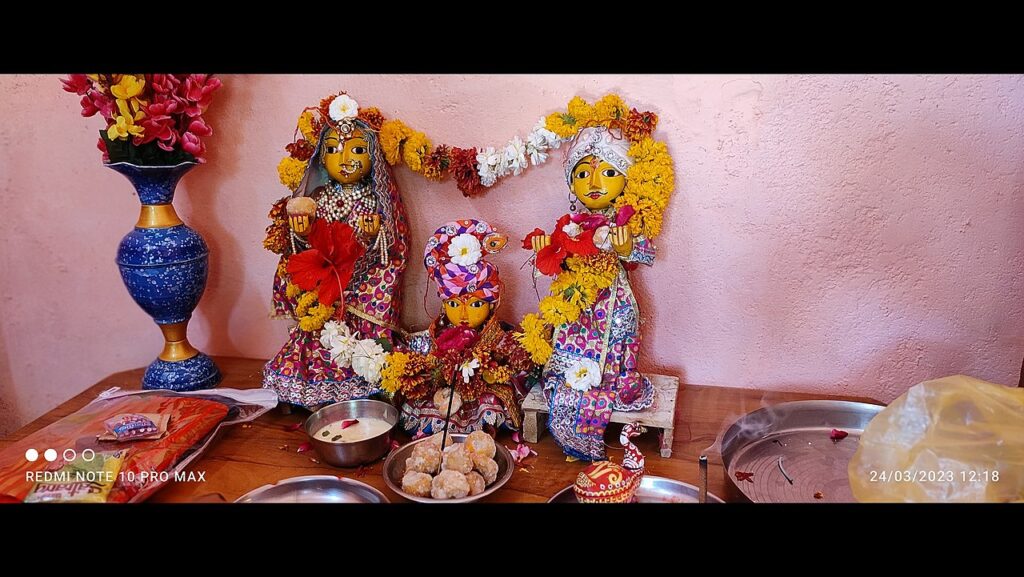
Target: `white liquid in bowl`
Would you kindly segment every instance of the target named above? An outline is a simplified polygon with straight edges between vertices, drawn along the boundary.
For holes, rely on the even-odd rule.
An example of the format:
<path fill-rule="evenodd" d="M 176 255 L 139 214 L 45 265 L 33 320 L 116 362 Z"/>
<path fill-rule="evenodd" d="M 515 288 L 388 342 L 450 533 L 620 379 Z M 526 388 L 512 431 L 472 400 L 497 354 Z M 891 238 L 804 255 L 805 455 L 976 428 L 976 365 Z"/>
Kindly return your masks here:
<path fill-rule="evenodd" d="M 332 443 L 348 443 L 360 441 L 378 436 L 391 429 L 392 425 L 384 420 L 370 417 L 358 418 L 358 422 L 342 429 L 341 424 L 348 419 L 331 423 L 322 427 L 315 433 L 314 437 L 319 440 Z"/>

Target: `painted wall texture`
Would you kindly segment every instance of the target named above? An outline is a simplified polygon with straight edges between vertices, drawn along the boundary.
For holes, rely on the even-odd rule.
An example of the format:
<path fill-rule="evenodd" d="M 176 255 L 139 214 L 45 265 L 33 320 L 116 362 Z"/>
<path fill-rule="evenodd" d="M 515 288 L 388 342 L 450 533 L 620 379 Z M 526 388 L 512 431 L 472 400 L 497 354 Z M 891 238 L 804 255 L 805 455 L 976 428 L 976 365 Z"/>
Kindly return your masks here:
<path fill-rule="evenodd" d="M 1020 76 L 504 76 L 416 75 L 316 76 L 227 76 L 207 116 L 217 133 L 209 139 L 209 162 L 184 178 L 175 204 L 181 217 L 205 236 L 211 248 L 209 288 L 191 323 L 191 341 L 210 354 L 269 358 L 285 340 L 288 325 L 268 318 L 270 285 L 277 258 L 260 247 L 270 205 L 286 193 L 275 171 L 302 108 L 339 89 L 427 133 L 435 141 L 466 147 L 502 144 L 578 94 L 592 100 L 614 90 L 632 105 L 660 114 L 659 136 L 674 155 L 678 177 L 654 267 L 633 274 L 645 319 L 642 369 L 679 375 L 687 383 L 862 395 L 888 402 L 918 381 L 959 372 L 1001 383 L 1016 383 L 1024 350 L 1024 79 Z M 161 349 L 160 332 L 123 289 L 114 261 L 117 244 L 137 219 L 138 202 L 125 178 L 101 166 L 95 143 L 101 120 L 80 118 L 77 97 L 63 92 L 55 76 L 0 76 L 0 433 L 11 432 L 111 373 L 148 364 Z M 547 228 L 569 207 L 559 161 L 503 181 L 482 198 L 464 199 L 452 182 L 431 183 L 401 167 L 395 172 L 412 220 L 412 241 L 417 254 L 436 225 L 457 217 L 484 217 L 517 240 L 536 226 Z M 537 305 L 524 251 L 514 242 L 495 258 L 509 289 L 500 314 L 515 321 Z M 404 322 L 423 329 L 440 304 L 427 282 L 417 258 L 406 273 Z"/>

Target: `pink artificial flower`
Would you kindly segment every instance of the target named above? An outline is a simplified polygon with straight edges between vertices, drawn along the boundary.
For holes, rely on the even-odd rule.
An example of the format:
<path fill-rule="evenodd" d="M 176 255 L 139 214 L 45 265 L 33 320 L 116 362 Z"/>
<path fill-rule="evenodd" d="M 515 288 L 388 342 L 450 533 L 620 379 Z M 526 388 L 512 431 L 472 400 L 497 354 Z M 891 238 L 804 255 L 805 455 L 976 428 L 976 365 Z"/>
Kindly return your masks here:
<path fill-rule="evenodd" d="M 70 74 L 67 80 L 62 79 L 63 89 L 68 92 L 74 93 L 83 96 L 87 94 L 92 87 L 92 81 L 84 74 Z"/>
<path fill-rule="evenodd" d="M 181 83 L 181 79 L 172 74 L 151 74 L 150 77 L 150 84 L 156 94 L 162 95 L 168 98 L 181 98 L 176 95 L 178 88 Z"/>
<path fill-rule="evenodd" d="M 212 99 L 212 93 L 221 86 L 221 81 L 206 74 L 190 74 L 185 80 L 183 84 L 184 92 L 183 92 L 186 103 L 185 113 L 191 117 L 200 116 L 206 109 L 209 105 Z"/>
<path fill-rule="evenodd" d="M 197 117 L 189 123 L 188 131 L 201 137 L 206 137 L 213 134 L 213 130 L 201 117 Z"/>
<path fill-rule="evenodd" d="M 110 160 L 108 151 L 105 142 L 102 138 L 99 138 L 97 142 L 97 148 L 101 151 L 102 155 L 102 161 L 105 163 L 109 163 Z"/>
<path fill-rule="evenodd" d="M 577 213 L 570 217 L 572 222 L 580 225 L 580 226 L 584 231 L 593 230 L 597 228 L 608 224 L 607 218 L 604 216 L 599 214 Z"/>
<path fill-rule="evenodd" d="M 193 155 L 199 163 L 204 163 L 205 146 L 198 136 L 190 132 L 185 132 L 181 137 L 182 149 L 187 152 Z"/>
<path fill-rule="evenodd" d="M 625 226 L 636 212 L 635 208 L 631 205 L 626 204 L 622 206 L 616 214 L 615 221 L 616 226 Z"/>
<path fill-rule="evenodd" d="M 436 340 L 436 346 L 440 352 L 446 352 L 451 350 L 460 351 L 474 344 L 478 338 L 478 334 L 475 330 L 465 327 L 451 327 L 441 332 Z"/>
<path fill-rule="evenodd" d="M 165 100 L 161 102 L 155 102 L 145 107 L 146 116 L 139 123 L 144 129 L 143 137 L 134 139 L 135 144 L 140 145 L 156 140 L 159 147 L 166 151 L 172 151 L 179 138 L 175 120 L 172 116 L 178 107 L 178 103 L 172 100 Z"/>

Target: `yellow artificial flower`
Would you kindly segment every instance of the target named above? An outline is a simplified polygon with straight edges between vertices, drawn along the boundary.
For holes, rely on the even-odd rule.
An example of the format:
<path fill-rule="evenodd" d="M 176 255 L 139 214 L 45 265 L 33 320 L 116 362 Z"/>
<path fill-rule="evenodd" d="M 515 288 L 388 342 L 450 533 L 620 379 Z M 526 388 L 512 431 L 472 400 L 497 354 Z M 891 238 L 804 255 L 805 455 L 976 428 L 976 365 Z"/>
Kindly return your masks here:
<path fill-rule="evenodd" d="M 314 145 L 318 142 L 319 137 L 314 128 L 314 116 L 312 111 L 306 110 L 299 117 L 297 125 L 300 132 L 305 140 Z"/>
<path fill-rule="evenodd" d="M 279 179 L 282 184 L 286 186 L 289 190 L 296 191 L 300 184 L 308 163 L 307 161 L 299 160 L 290 156 L 286 156 L 280 162 L 278 166 Z"/>
<path fill-rule="evenodd" d="M 334 307 L 317 303 L 315 306 L 310 307 L 307 315 L 303 316 L 299 319 L 299 328 L 304 331 L 311 332 L 321 329 L 326 322 L 333 316 L 335 310 Z"/>
<path fill-rule="evenodd" d="M 107 130 L 107 135 L 110 140 L 122 139 L 126 139 L 130 136 L 142 136 L 144 130 L 142 126 L 135 125 L 131 115 L 119 115 L 116 119 L 114 123 L 109 126 Z"/>
<path fill-rule="evenodd" d="M 546 118 L 545 123 L 546 129 L 556 134 L 561 138 L 569 138 L 575 135 L 579 128 L 574 117 L 566 113 L 552 113 Z"/>
<path fill-rule="evenodd" d="M 295 308 L 295 313 L 296 317 L 305 317 L 309 309 L 318 299 L 318 291 L 314 290 L 315 291 L 310 291 L 303 294 L 297 300 Z"/>
<path fill-rule="evenodd" d="M 423 167 L 423 159 L 430 151 L 432 147 L 430 142 L 424 133 L 420 132 L 413 132 L 405 141 L 403 147 L 403 159 L 407 166 L 415 172 L 421 172 Z"/>
<path fill-rule="evenodd" d="M 545 364 L 553 351 L 551 343 L 551 333 L 544 323 L 536 314 L 530 313 L 525 316 L 522 321 L 522 331 L 513 334 L 527 352 L 531 353 L 531 359 L 537 364 Z"/>
<path fill-rule="evenodd" d="M 594 121 L 605 126 L 609 126 L 614 121 L 620 121 L 626 118 L 629 113 L 629 109 L 621 98 L 615 94 L 608 94 L 599 100 L 594 106 Z"/>
<path fill-rule="evenodd" d="M 110 92 L 116 99 L 123 100 L 128 100 L 137 97 L 144 91 L 145 85 L 145 79 L 143 75 L 122 74 L 117 83 L 110 86 Z"/>
<path fill-rule="evenodd" d="M 580 97 L 576 96 L 567 104 L 568 114 L 574 118 L 577 129 L 584 127 L 595 120 L 595 111 L 593 107 Z"/>
<path fill-rule="evenodd" d="M 403 377 L 405 376 L 406 368 L 410 359 L 410 355 L 401 351 L 396 351 L 388 354 L 385 358 L 385 363 L 381 373 L 380 388 L 392 395 L 400 391 Z"/>
<path fill-rule="evenodd" d="M 393 119 L 383 123 L 379 135 L 380 144 L 385 156 L 386 161 L 391 165 L 397 164 L 402 158 L 401 146 L 403 142 L 412 134 L 412 130 L 407 127 L 401 120 Z"/>

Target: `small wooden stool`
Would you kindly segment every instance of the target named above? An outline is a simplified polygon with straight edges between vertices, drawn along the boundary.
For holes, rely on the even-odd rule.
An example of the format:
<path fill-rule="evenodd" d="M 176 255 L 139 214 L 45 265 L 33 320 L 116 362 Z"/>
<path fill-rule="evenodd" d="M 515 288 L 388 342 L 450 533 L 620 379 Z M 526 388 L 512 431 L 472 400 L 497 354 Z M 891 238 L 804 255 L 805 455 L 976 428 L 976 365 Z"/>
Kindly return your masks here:
<path fill-rule="evenodd" d="M 663 432 L 660 448 L 660 453 L 663 458 L 671 458 L 672 448 L 675 408 L 679 384 L 678 378 L 665 375 L 647 374 L 654 388 L 654 400 L 651 406 L 646 410 L 631 412 L 612 411 L 610 422 L 624 424 L 638 421 L 648 428 L 660 428 Z M 541 420 L 540 414 L 548 414 L 548 406 L 544 398 L 541 384 L 537 384 L 529 393 L 522 406 L 524 412 L 523 435 L 527 442 L 536 443 L 546 426 L 546 419 Z"/>

